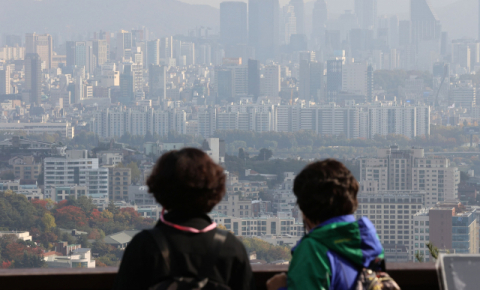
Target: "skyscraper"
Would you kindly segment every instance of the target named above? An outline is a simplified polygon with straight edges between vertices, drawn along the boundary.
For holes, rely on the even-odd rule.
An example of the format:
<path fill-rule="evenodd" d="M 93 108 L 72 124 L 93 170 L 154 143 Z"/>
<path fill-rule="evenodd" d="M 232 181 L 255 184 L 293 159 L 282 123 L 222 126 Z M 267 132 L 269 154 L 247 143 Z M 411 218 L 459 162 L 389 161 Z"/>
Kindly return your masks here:
<path fill-rule="evenodd" d="M 94 40 L 93 43 L 93 54 L 95 57 L 95 67 L 100 67 L 100 66 L 108 61 L 108 45 L 107 40 Z"/>
<path fill-rule="evenodd" d="M 132 44 L 132 33 L 129 32 L 124 30 L 120 30 L 117 34 L 117 42 L 116 59 L 120 61 L 124 61 L 124 58 L 128 58 L 131 56 Z"/>
<path fill-rule="evenodd" d="M 45 69 L 51 69 L 52 67 L 53 45 L 53 41 L 51 35 L 47 34 L 39 35 L 35 33 L 27 33 L 25 37 L 25 53 L 37 53 L 39 56 L 42 62 L 45 62 Z"/>
<path fill-rule="evenodd" d="M 260 94 L 260 65 L 258 60 L 249 59 L 248 62 L 248 95 L 253 96 L 256 100 Z"/>
<path fill-rule="evenodd" d="M 247 4 L 243 2 L 231 1 L 233 2 L 222 2 L 220 5 L 220 42 L 225 45 L 231 45 L 246 44 L 248 40 L 247 25 Z"/>
<path fill-rule="evenodd" d="M 124 70 L 123 74 L 120 75 L 120 88 L 121 102 L 124 103 L 129 103 L 133 102 L 134 98 L 134 78 L 132 70 L 132 64 L 128 64 L 124 66 Z"/>
<path fill-rule="evenodd" d="M 156 100 L 162 100 L 166 98 L 166 67 L 158 65 L 150 64 L 149 67 L 149 99 Z"/>
<path fill-rule="evenodd" d="M 159 65 L 160 61 L 160 39 L 155 39 L 157 40 L 148 41 L 147 44 L 147 64 L 148 66 L 153 65 Z"/>
<path fill-rule="evenodd" d="M 41 70 L 41 59 L 37 53 L 27 53 L 25 57 L 25 87 L 26 91 L 29 95 L 30 99 L 30 104 L 35 104 L 39 105 L 41 101 L 41 92 L 42 86 L 41 77 L 42 79 Z"/>
<path fill-rule="evenodd" d="M 428 0 L 411 0 L 410 4 L 410 12 L 412 28 L 412 43 L 417 44 L 421 41 L 439 39 L 441 35 L 441 31 L 439 22 L 436 17 L 431 8 Z"/>
<path fill-rule="evenodd" d="M 377 0 L 355 0 L 355 13 L 357 17 L 360 28 L 365 29 L 374 29 L 376 25 L 377 15 Z"/>
<path fill-rule="evenodd" d="M 343 64 L 342 60 L 328 60 L 327 63 L 327 102 L 336 102 L 336 97 L 342 88 L 342 68 Z"/>
<path fill-rule="evenodd" d="M 325 35 L 326 25 L 328 18 L 328 14 L 327 5 L 325 0 L 317 0 L 314 5 L 313 13 L 312 18 L 312 39 L 317 48 L 319 46 L 323 47 L 325 40 Z"/>
<path fill-rule="evenodd" d="M 79 68 L 84 67 L 86 72 L 92 73 L 96 67 L 102 65 L 97 63 L 99 61 L 103 62 L 102 64 L 106 62 L 107 52 L 106 41 L 102 40 L 98 40 L 94 41 L 83 41 L 79 42 L 69 41 L 66 44 L 66 65 L 71 73 L 75 67 Z M 99 44 L 98 45 L 97 41 L 102 43 Z M 94 55 L 96 51 L 97 55 Z"/>
<path fill-rule="evenodd" d="M 249 12 L 248 18 L 249 34 L 249 44 L 255 48 L 256 54 L 256 58 L 262 61 L 269 59 L 273 59 L 278 55 L 279 37 L 279 4 L 278 0 L 249 0 L 248 10 Z"/>
<path fill-rule="evenodd" d="M 283 8 L 281 28 L 280 43 L 280 44 L 284 45 L 290 43 L 290 39 L 292 35 L 297 34 L 297 23 L 295 15 L 295 9 L 293 5 L 287 5 L 283 7 Z"/>
<path fill-rule="evenodd" d="M 305 34 L 305 22 L 304 17 L 305 19 L 304 5 L 304 1 L 302 0 L 291 0 L 290 3 L 294 8 L 294 10 L 296 21 L 296 33 L 299 34 Z"/>
<path fill-rule="evenodd" d="M 232 101 L 235 95 L 234 86 L 234 71 L 231 69 L 229 69 L 220 68 L 215 71 L 215 81 L 217 93 L 217 96 L 219 100 L 223 100 Z"/>
<path fill-rule="evenodd" d="M 162 38 L 160 40 L 160 59 L 164 59 L 165 60 L 169 58 L 173 58 L 173 38 L 171 35 L 170 37 Z"/>
<path fill-rule="evenodd" d="M 306 59 L 302 59 L 300 60 L 299 69 L 299 88 L 298 93 L 299 99 L 306 100 L 310 100 L 311 95 L 310 94 L 310 60 Z"/>

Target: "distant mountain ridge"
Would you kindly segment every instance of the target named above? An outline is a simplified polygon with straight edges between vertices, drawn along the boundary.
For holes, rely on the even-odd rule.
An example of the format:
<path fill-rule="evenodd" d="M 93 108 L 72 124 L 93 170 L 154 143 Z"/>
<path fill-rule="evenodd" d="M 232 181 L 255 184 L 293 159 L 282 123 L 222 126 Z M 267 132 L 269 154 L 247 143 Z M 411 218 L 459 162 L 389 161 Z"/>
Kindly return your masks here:
<path fill-rule="evenodd" d="M 45 0 L 41 1 L 27 0 L 2 0 L 0 12 L 0 33 L 11 34 L 18 34 L 27 32 L 48 33 L 52 34 L 57 33 L 65 35 L 97 31 L 101 29 L 105 31 L 113 32 L 123 29 L 127 30 L 144 26 L 159 36 L 163 36 L 179 34 L 187 34 L 188 30 L 194 29 L 201 26 L 210 27 L 218 32 L 219 20 L 219 13 L 217 9 L 208 5 L 193 5 L 174 0 Z"/>

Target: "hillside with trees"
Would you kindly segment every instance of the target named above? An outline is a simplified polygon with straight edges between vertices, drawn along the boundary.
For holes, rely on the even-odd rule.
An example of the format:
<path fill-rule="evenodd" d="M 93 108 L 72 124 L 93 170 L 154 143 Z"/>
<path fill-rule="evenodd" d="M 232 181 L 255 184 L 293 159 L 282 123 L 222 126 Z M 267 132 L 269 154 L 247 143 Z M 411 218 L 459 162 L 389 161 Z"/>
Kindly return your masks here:
<path fill-rule="evenodd" d="M 118 209 L 111 203 L 108 208 L 100 212 L 90 199 L 84 196 L 76 200 L 70 199 L 55 203 L 49 199 L 29 201 L 22 195 L 8 190 L 0 193 L 0 230 L 7 231 L 29 231 L 33 242 L 26 242 L 7 235 L 0 239 L 0 266 L 4 268 L 45 267 L 42 257 L 42 253 L 54 250 L 54 242 L 66 241 L 70 244 L 78 243 L 85 247 L 91 247 L 93 253 L 99 254 L 97 266 L 107 265 L 112 266 L 118 265 L 123 252 L 105 244 L 103 240 L 106 235 L 125 230 L 139 230 L 153 227 L 155 220 L 141 217 L 133 208 L 126 208 Z M 76 229 L 87 233 L 77 239 L 71 236 L 69 232 L 63 229 Z"/>

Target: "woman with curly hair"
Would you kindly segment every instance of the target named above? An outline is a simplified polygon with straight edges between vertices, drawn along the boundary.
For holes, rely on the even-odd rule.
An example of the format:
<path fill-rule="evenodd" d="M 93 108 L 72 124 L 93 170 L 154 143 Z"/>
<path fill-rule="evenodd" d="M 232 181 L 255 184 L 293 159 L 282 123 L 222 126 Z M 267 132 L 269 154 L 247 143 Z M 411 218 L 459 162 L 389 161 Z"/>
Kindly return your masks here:
<path fill-rule="evenodd" d="M 162 212 L 160 220 L 153 230 L 141 232 L 134 237 L 126 249 L 122 261 L 115 283 L 114 289 L 169 289 L 174 283 L 180 290 L 183 286 L 192 289 L 251 289 L 253 285 L 253 277 L 247 254 L 243 245 L 233 234 L 218 230 L 215 223 L 207 215 L 222 199 L 225 193 L 225 183 L 226 179 L 223 168 L 215 163 L 208 155 L 197 149 L 188 148 L 178 151 L 172 151 L 165 154 L 158 160 L 147 182 L 150 192 L 167 213 Z"/>

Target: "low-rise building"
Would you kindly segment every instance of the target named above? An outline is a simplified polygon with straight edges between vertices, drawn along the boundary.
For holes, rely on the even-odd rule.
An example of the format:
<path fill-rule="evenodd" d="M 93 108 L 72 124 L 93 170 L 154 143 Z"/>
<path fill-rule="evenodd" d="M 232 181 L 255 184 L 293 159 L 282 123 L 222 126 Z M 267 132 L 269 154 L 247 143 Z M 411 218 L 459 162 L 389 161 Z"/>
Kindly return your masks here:
<path fill-rule="evenodd" d="M 14 235 L 18 238 L 16 239 L 20 239 L 24 241 L 32 241 L 32 237 L 28 231 L 23 232 L 23 231 L 18 232 L 16 231 L 0 231 L 0 237 L 8 235 Z"/>
<path fill-rule="evenodd" d="M 126 230 L 124 231 L 119 232 L 106 236 L 104 240 L 105 243 L 119 249 L 125 249 L 126 247 L 137 233 L 141 232 L 137 230 Z"/>
<path fill-rule="evenodd" d="M 62 256 L 60 252 L 50 252 L 44 254 L 44 259 L 49 268 L 95 268 L 96 264 L 95 260 L 91 258 L 91 248 L 76 248 L 71 251 L 68 256 L 67 254 Z"/>

